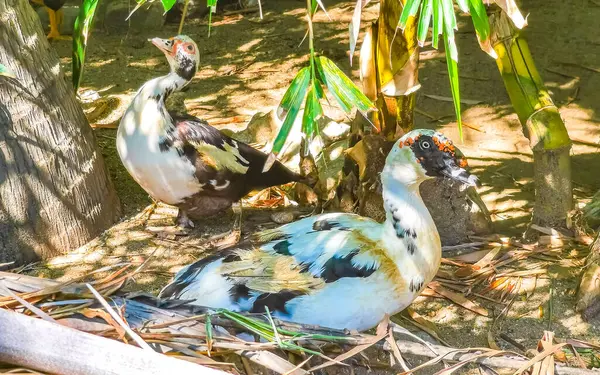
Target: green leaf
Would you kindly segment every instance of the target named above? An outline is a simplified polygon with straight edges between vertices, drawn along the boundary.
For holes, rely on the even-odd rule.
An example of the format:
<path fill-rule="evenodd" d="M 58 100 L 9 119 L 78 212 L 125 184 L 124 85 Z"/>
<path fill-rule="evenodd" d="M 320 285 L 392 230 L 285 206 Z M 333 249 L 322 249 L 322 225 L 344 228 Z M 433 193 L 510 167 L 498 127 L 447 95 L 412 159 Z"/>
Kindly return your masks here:
<path fill-rule="evenodd" d="M 444 0 L 433 0 L 433 19 L 432 42 L 432 46 L 436 49 L 438 48 L 439 40 L 439 35 L 441 35 L 443 31 L 443 11 L 441 2 Z"/>
<path fill-rule="evenodd" d="M 442 4 L 444 24 L 446 29 L 451 28 L 449 29 L 453 30 L 457 29 L 456 19 L 452 2 L 452 0 L 441 0 Z"/>
<path fill-rule="evenodd" d="M 207 0 L 207 7 L 209 10 L 208 30 L 208 35 L 210 38 L 212 23 L 212 13 L 215 13 L 216 11 L 217 0 Z"/>
<path fill-rule="evenodd" d="M 213 338 L 212 329 L 212 324 L 210 315 L 206 315 L 205 327 L 206 333 L 206 337 L 207 345 L 209 356 L 212 349 Z"/>
<path fill-rule="evenodd" d="M 286 92 L 277 110 L 277 115 L 280 119 L 285 118 L 281 127 L 275 139 L 272 151 L 275 154 L 279 153 L 283 147 L 300 109 L 303 100 L 306 94 L 310 80 L 310 67 L 305 67 L 299 71 Z"/>
<path fill-rule="evenodd" d="M 8 68 L 2 64 L 0 64 L 0 76 L 4 76 L 8 77 L 15 78 L 14 73 Z"/>
<path fill-rule="evenodd" d="M 176 3 L 177 0 L 161 0 L 161 2 L 163 6 L 165 12 L 169 11 Z"/>
<path fill-rule="evenodd" d="M 339 68 L 332 60 L 322 56 L 320 56 L 315 59 L 316 66 L 319 73 L 319 77 L 338 102 L 340 106 L 346 113 L 350 113 L 354 106 L 360 111 L 365 112 L 374 108 L 374 104 L 363 93 Z"/>
<path fill-rule="evenodd" d="M 433 11 L 433 0 L 424 0 L 423 5 L 423 9 L 421 10 L 419 23 L 418 26 L 418 41 L 420 46 L 422 47 L 427 37 L 427 34 L 431 20 Z"/>
<path fill-rule="evenodd" d="M 457 3 L 461 11 L 468 13 L 469 11 L 469 7 L 467 3 L 467 0 L 456 0 Z"/>
<path fill-rule="evenodd" d="M 456 25 L 456 21 L 452 4 L 451 0 L 441 0 L 443 4 L 444 10 L 444 38 L 446 50 L 446 58 L 450 57 L 453 60 L 457 62 L 458 60 L 458 55 L 454 37 L 454 25 Z"/>
<path fill-rule="evenodd" d="M 404 6 L 398 23 L 398 27 L 404 30 L 408 21 L 411 16 L 414 17 L 418 12 L 421 0 L 407 0 Z"/>
<path fill-rule="evenodd" d="M 450 83 L 452 94 L 458 126 L 459 134 L 461 141 L 463 140 L 462 125 L 461 117 L 460 96 L 459 78 L 457 61 L 453 59 L 448 57 L 449 43 L 449 38 L 447 33 L 444 33 L 444 40 L 446 51 L 446 59 Z"/>
<path fill-rule="evenodd" d="M 72 81 L 76 92 L 80 85 L 82 78 L 85 59 L 85 55 L 89 33 L 91 29 L 91 25 L 97 8 L 98 0 L 84 0 L 80 7 L 78 16 L 75 21 L 74 26 L 73 36 Z"/>
<path fill-rule="evenodd" d="M 318 97 L 315 86 L 319 86 L 319 84 L 315 82 L 315 85 L 310 88 L 307 95 L 306 100 L 303 118 L 302 127 L 302 132 L 306 135 L 307 139 L 307 144 L 312 138 L 316 132 L 318 119 L 322 116 L 323 110 Z"/>
<path fill-rule="evenodd" d="M 476 30 L 477 38 L 482 49 L 487 53 L 494 58 L 497 58 L 497 55 L 491 44 L 490 39 L 490 28 L 489 21 L 486 10 L 485 6 L 481 0 L 469 0 L 469 7 L 472 20 L 475 30 Z"/>

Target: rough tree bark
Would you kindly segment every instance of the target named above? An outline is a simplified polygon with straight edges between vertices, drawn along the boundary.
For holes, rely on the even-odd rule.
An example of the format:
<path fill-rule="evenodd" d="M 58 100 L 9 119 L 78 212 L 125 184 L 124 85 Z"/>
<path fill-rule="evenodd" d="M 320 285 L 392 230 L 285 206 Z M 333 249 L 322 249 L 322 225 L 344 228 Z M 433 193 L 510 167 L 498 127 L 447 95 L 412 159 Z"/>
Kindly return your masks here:
<path fill-rule="evenodd" d="M 47 41 L 35 12 L 26 0 L 0 0 L 0 62 L 12 70 L 17 78 L 0 77 L 0 263 L 7 262 L 24 263 L 58 254 L 83 245 L 113 223 L 119 217 L 120 205 L 113 186 L 110 181 L 92 131 L 60 67 L 58 57 Z"/>

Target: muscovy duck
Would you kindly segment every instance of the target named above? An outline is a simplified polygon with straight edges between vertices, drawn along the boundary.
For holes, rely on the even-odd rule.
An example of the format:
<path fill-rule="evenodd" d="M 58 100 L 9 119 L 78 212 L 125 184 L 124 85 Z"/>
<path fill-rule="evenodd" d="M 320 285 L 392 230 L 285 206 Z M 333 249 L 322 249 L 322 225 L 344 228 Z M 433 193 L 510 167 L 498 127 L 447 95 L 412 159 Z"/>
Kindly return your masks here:
<path fill-rule="evenodd" d="M 305 181 L 300 175 L 293 172 L 277 161 L 268 172 L 262 173 L 267 155 L 243 143 L 230 138 L 211 126 L 205 121 L 192 116 L 170 113 L 165 104 L 168 95 L 183 88 L 194 78 L 199 62 L 199 51 L 194 41 L 184 34 L 168 39 L 153 38 L 151 42 L 164 53 L 170 65 L 170 74 L 147 81 L 137 93 L 120 122 L 116 141 L 118 153 L 125 167 L 131 175 L 154 199 L 179 208 L 177 223 L 184 227 L 194 227 L 191 220 L 216 214 L 226 210 L 252 190 L 283 184 L 294 181 Z"/>
<path fill-rule="evenodd" d="M 435 224 L 419 194 L 419 186 L 425 179 L 442 176 L 470 185 L 477 185 L 477 178 L 465 170 L 467 163 L 462 153 L 442 134 L 429 130 L 413 130 L 397 141 L 388 155 L 381 177 L 386 218 L 383 224 L 359 215 L 344 213 L 328 213 L 306 218 L 277 228 L 258 232 L 236 246 L 222 251 L 185 267 L 176 274 L 173 281 L 162 290 L 159 298 L 193 300 L 193 304 L 215 308 L 264 313 L 267 306 L 273 315 L 283 320 L 341 329 L 366 330 L 378 324 L 386 314 L 392 315 L 406 308 L 433 278 L 439 267 L 441 255 L 441 243 Z"/>

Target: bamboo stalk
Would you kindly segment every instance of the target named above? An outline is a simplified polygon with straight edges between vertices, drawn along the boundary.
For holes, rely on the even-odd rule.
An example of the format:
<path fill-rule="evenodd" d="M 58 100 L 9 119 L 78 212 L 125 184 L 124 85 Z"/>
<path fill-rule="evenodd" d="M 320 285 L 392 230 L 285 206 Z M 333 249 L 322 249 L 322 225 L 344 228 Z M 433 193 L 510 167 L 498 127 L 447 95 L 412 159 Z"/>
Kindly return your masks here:
<path fill-rule="evenodd" d="M 567 214 L 573 208 L 570 155 L 571 143 L 567 130 L 558 110 L 545 87 L 526 42 L 504 12 L 498 12 L 490 15 L 491 36 L 494 49 L 498 55 L 496 62 L 512 104 L 520 120 L 524 135 L 529 139 L 534 157 L 535 203 L 532 221 L 536 224 L 551 227 L 566 227 Z"/>

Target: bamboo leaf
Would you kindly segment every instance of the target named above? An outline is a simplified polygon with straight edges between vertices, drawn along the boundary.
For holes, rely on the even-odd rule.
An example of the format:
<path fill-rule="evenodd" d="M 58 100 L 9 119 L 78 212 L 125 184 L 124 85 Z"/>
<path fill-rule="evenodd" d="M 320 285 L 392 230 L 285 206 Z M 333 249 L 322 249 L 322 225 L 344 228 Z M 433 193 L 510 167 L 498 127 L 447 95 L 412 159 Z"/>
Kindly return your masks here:
<path fill-rule="evenodd" d="M 296 97 L 300 94 L 304 86 L 304 93 L 306 93 L 306 87 L 310 79 L 310 67 L 305 67 L 300 70 L 290 84 L 281 101 L 278 107 L 276 112 L 279 120 L 283 121 L 291 108 Z"/>
<path fill-rule="evenodd" d="M 444 40 L 446 51 L 446 59 L 450 83 L 457 121 L 460 139 L 463 140 L 462 129 L 461 111 L 460 102 L 460 96 L 459 77 L 457 60 L 448 55 L 451 43 L 454 45 L 454 51 L 456 54 L 456 47 L 454 44 L 454 40 L 449 40 L 449 37 L 447 33 L 444 33 Z"/>
<path fill-rule="evenodd" d="M 404 30 L 408 21 L 409 17 L 414 17 L 417 13 L 419 9 L 420 4 L 422 0 L 407 0 L 404 6 L 398 23 L 398 27 Z"/>
<path fill-rule="evenodd" d="M 321 80 L 336 99 L 338 103 L 346 113 L 349 113 L 354 106 L 360 111 L 365 112 L 374 108 L 374 104 L 363 93 L 341 70 L 332 60 L 322 56 L 320 56 L 315 59 L 316 66 Z"/>
<path fill-rule="evenodd" d="M 175 4 L 177 0 L 161 0 L 162 5 L 165 12 L 169 11 Z"/>
<path fill-rule="evenodd" d="M 467 0 L 456 0 L 456 2 L 458 5 L 461 11 L 468 13 L 469 11 L 469 7 L 467 3 Z"/>
<path fill-rule="evenodd" d="M 418 38 L 419 46 L 423 47 L 425 41 L 427 37 L 427 34 L 431 20 L 433 11 L 433 0 L 424 0 L 423 4 L 423 8 L 421 12 L 418 27 L 418 34 L 417 32 Z"/>
<path fill-rule="evenodd" d="M 283 147 L 300 109 L 303 100 L 306 94 L 310 80 L 310 71 L 308 67 L 302 68 L 290 85 L 283 98 L 277 110 L 277 114 L 280 120 L 284 117 L 284 121 L 275 139 L 272 151 L 275 154 L 279 153 Z"/>
<path fill-rule="evenodd" d="M 314 136 L 318 119 L 323 115 L 323 109 L 319 101 L 318 95 L 314 86 L 309 89 L 306 99 L 306 102 L 304 112 L 302 126 L 302 131 L 306 136 L 308 142 Z M 319 85 L 318 83 L 315 83 L 315 87 Z"/>
<path fill-rule="evenodd" d="M 86 48 L 91 25 L 97 8 L 98 0 L 84 0 L 79 9 L 79 13 L 75 21 L 74 26 L 73 38 L 72 79 L 73 85 L 76 92 L 79 87 L 82 79 Z"/>
<path fill-rule="evenodd" d="M 324 3 L 323 5 L 322 0 L 316 0 L 316 1 L 320 7 L 323 11 L 330 21 L 332 21 L 332 20 L 325 7 L 324 8 Z"/>
<path fill-rule="evenodd" d="M 432 42 L 432 46 L 436 49 L 438 48 L 439 40 L 439 35 L 441 35 L 443 31 L 443 11 L 441 2 L 444 0 L 433 0 L 433 19 Z"/>
<path fill-rule="evenodd" d="M 14 73 L 8 68 L 2 64 L 0 64 L 0 76 L 4 76 L 8 77 L 15 78 Z"/>
<path fill-rule="evenodd" d="M 495 59 L 497 58 L 497 54 L 491 44 L 490 37 L 490 27 L 486 9 L 482 1 L 483 0 L 469 0 L 469 7 L 472 20 L 481 49 Z"/>
<path fill-rule="evenodd" d="M 445 27 L 444 30 L 446 33 L 448 29 L 453 30 L 457 30 L 457 26 L 456 19 L 452 2 L 452 0 L 441 0 L 443 13 L 443 19 Z"/>
<path fill-rule="evenodd" d="M 350 54 L 350 63 L 352 66 L 353 55 L 355 51 L 360 29 L 360 25 L 362 10 L 363 6 L 367 4 L 370 0 L 357 0 L 354 11 L 353 15 L 352 20 L 349 26 L 349 30 L 350 38 L 349 36 Z"/>

